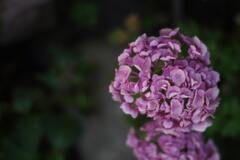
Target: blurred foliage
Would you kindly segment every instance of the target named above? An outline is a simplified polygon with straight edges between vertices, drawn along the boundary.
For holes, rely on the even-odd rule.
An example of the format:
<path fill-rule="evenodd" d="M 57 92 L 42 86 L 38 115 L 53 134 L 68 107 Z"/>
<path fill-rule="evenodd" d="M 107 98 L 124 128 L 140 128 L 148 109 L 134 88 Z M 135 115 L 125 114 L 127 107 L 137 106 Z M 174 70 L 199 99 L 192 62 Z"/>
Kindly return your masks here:
<path fill-rule="evenodd" d="M 115 45 L 123 45 L 133 40 L 139 33 L 141 28 L 140 19 L 139 15 L 135 13 L 130 13 L 125 19 L 122 27 L 118 27 L 112 30 L 110 33 L 108 38 L 111 43 Z"/>
<path fill-rule="evenodd" d="M 53 93 L 48 97 L 52 100 L 51 104 L 57 102 L 61 105 L 66 106 L 73 108 L 77 108 L 82 111 L 80 112 L 89 111 L 89 106 L 93 106 L 92 97 L 89 97 L 89 94 L 91 94 L 91 90 L 93 86 L 90 85 L 89 80 L 91 80 L 91 74 L 97 67 L 93 64 L 89 64 L 77 54 L 72 54 L 68 52 L 57 49 L 53 49 L 53 56 L 54 61 L 52 63 L 53 66 L 49 71 L 43 75 L 40 75 L 39 78 L 43 84 L 47 86 Z"/>
<path fill-rule="evenodd" d="M 156 29 L 159 29 L 159 26 L 161 26 L 164 24 L 166 24 L 168 19 L 164 15 L 157 13 L 146 14 L 142 15 L 143 14 L 135 13 L 133 12 L 126 16 L 124 20 L 123 19 L 123 24 L 110 31 L 108 38 L 110 43 L 114 44 L 115 45 L 125 45 L 130 42 L 132 41 L 144 31 L 144 33 L 149 32 L 151 32 Z"/>
<path fill-rule="evenodd" d="M 111 42 L 115 44 L 125 44 L 127 41 L 129 37 L 128 33 L 122 29 L 120 28 L 115 28 L 117 29 L 113 30 L 109 36 L 110 43 Z"/>
<path fill-rule="evenodd" d="M 85 2 L 78 1 L 73 4 L 70 12 L 70 16 L 73 22 L 81 27 L 86 29 L 93 28 L 97 25 L 98 13 L 98 7 L 97 3 Z"/>
<path fill-rule="evenodd" d="M 127 122 L 131 125 L 129 126 L 132 126 L 137 129 L 138 129 L 143 126 L 147 121 L 148 123 L 150 119 L 151 121 L 151 119 L 145 116 L 142 116 L 142 115 L 136 118 L 133 118 L 127 115 L 126 118 Z"/>
<path fill-rule="evenodd" d="M 88 82 L 95 67 L 94 65 L 86 63 L 81 57 L 81 54 L 68 52 L 60 49 L 52 49 L 49 58 L 51 62 L 49 67 L 46 72 L 38 74 L 37 78 L 34 80 L 38 83 L 33 86 L 21 86 L 15 87 L 9 100 L 2 100 L 0 104 L 0 119 L 1 117 L 0 124 L 1 128 L 0 135 L 0 159 L 9 160 L 63 160 L 67 159 L 67 153 L 71 152 L 71 147 L 75 146 L 81 131 L 81 117 L 87 113 L 91 112 L 91 108 L 94 104 L 93 95 L 91 91 L 91 87 Z"/>

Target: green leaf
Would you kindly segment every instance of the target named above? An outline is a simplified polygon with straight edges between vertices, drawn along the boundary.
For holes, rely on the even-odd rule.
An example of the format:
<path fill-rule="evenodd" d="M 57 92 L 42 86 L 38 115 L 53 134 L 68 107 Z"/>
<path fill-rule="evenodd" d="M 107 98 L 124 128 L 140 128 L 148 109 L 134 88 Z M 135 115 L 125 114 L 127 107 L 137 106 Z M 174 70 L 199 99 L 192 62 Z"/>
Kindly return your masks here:
<path fill-rule="evenodd" d="M 76 142 L 78 137 L 80 133 L 80 126 L 78 120 L 74 118 L 67 115 L 61 114 L 63 115 L 47 115 L 46 119 L 45 126 L 46 133 L 50 141 L 54 148 L 61 150 L 62 150 L 70 146 L 75 142 Z"/>
<path fill-rule="evenodd" d="M 88 28 L 89 27 L 94 27 L 97 23 L 98 13 L 98 9 L 96 4 L 90 3 L 85 3 L 79 2 L 73 6 L 71 11 L 70 14 L 71 19 L 77 24 L 81 26 L 82 27 Z"/>
<path fill-rule="evenodd" d="M 32 107 L 33 107 L 35 102 L 40 98 L 42 93 L 41 92 L 40 90 L 31 88 L 17 88 L 13 96 L 13 110 L 17 112 L 24 113 L 25 113 L 29 112 Z"/>
<path fill-rule="evenodd" d="M 149 121 L 149 120 L 150 119 L 145 116 L 140 116 L 134 119 L 129 116 L 125 116 L 128 122 L 131 126 L 133 126 L 137 128 L 139 128 L 144 124 Z"/>
<path fill-rule="evenodd" d="M 20 119 L 16 126 L 16 129 L 14 134 L 16 139 L 16 142 L 23 148 L 21 149 L 25 149 L 28 151 L 35 151 L 38 149 L 38 145 L 43 132 L 41 117 L 36 115 L 30 115 L 32 116 L 27 116 L 22 119 Z"/>
<path fill-rule="evenodd" d="M 42 135 L 42 127 L 40 119 L 40 117 L 36 116 L 26 116 L 18 121 L 15 128 L 11 134 L 7 135 L 6 136 L 1 144 L 3 149 L 3 155 L 4 159 L 9 160 L 37 160 L 38 154 L 38 150 L 40 139 Z"/>
<path fill-rule="evenodd" d="M 58 151 L 53 151 L 48 155 L 47 160 L 64 160 L 64 156 L 62 152 Z"/>

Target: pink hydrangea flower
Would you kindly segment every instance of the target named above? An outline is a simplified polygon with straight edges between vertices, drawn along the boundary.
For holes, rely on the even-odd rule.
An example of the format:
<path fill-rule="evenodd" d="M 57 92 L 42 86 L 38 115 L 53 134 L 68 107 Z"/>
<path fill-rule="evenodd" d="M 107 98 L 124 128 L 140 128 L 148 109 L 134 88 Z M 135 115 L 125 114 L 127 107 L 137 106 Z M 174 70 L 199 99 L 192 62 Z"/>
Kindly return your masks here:
<path fill-rule="evenodd" d="M 133 129 L 131 129 L 127 141 L 127 145 L 133 149 L 134 154 L 138 160 L 188 160 L 186 159 L 193 160 L 219 160 L 220 158 L 219 154 L 212 140 L 209 140 L 206 144 L 200 132 L 190 132 L 186 133 L 180 132 L 175 135 L 171 134 L 164 134 L 160 132 L 156 135 L 150 139 L 140 139 L 137 135 Z"/>
<path fill-rule="evenodd" d="M 155 37 L 144 34 L 131 43 L 129 45 L 118 58 L 119 67 L 116 69 L 115 78 L 109 88 L 114 100 L 121 103 L 121 108 L 125 113 L 131 115 L 134 119 L 140 115 L 144 115 L 153 119 L 158 125 L 158 127 L 162 127 L 167 130 L 174 130 L 179 129 L 185 131 L 189 131 L 193 130 L 203 132 L 207 127 L 211 125 L 211 119 L 219 103 L 218 95 L 219 91 L 217 84 L 219 81 L 219 74 L 210 67 L 210 61 L 208 49 L 197 37 L 188 37 L 179 32 L 179 28 L 175 29 L 162 29 L 159 36 Z M 188 48 L 185 52 L 183 48 Z"/>

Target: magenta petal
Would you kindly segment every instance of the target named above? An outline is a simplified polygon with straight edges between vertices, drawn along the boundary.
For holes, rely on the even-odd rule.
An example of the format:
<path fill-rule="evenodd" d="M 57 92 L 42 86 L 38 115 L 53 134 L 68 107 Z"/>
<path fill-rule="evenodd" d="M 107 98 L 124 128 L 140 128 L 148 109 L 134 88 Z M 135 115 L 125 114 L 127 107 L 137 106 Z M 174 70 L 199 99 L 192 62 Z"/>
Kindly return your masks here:
<path fill-rule="evenodd" d="M 113 85 L 112 83 L 109 87 L 109 92 L 113 94 L 112 95 L 113 100 L 120 102 L 121 102 L 121 98 L 122 99 L 120 94 L 113 86 Z"/>
<path fill-rule="evenodd" d="M 149 52 L 147 51 L 141 51 L 139 55 L 142 56 L 148 56 L 149 54 Z"/>
<path fill-rule="evenodd" d="M 210 158 L 207 160 L 220 160 L 220 156 L 216 147 L 213 141 L 211 140 L 209 140 L 206 145 L 207 154 L 209 154 L 206 156 Z"/>
<path fill-rule="evenodd" d="M 130 115 L 134 118 L 136 118 L 138 114 L 137 110 L 133 108 L 132 107 L 130 104 L 124 103 L 119 107 L 123 110 L 123 112 Z"/>
<path fill-rule="evenodd" d="M 169 120 L 164 120 L 163 123 L 163 127 L 164 127 L 168 129 L 172 127 L 173 126 L 173 122 Z"/>
<path fill-rule="evenodd" d="M 164 113 L 169 113 L 170 111 L 170 107 L 167 102 L 164 101 L 161 105 L 160 108 L 160 110 L 166 112 Z"/>
<path fill-rule="evenodd" d="M 160 34 L 161 36 L 170 37 L 174 36 L 179 32 L 179 28 L 174 29 L 168 28 L 164 28 L 166 29 L 162 29 L 160 30 Z"/>
<path fill-rule="evenodd" d="M 204 56 L 208 51 L 208 50 L 205 44 L 201 42 L 201 40 L 196 36 L 192 38 L 194 39 L 193 40 L 198 48 L 200 49 L 203 55 Z"/>
<path fill-rule="evenodd" d="M 133 128 L 131 128 L 128 135 L 126 144 L 131 147 L 136 147 L 137 146 L 139 141 Z"/>
<path fill-rule="evenodd" d="M 131 103 L 135 100 L 134 99 L 131 95 L 126 94 L 128 95 L 124 95 L 124 98 L 127 103 Z"/>
<path fill-rule="evenodd" d="M 130 67 L 126 65 L 122 65 L 122 67 L 121 65 L 117 71 L 116 76 L 116 81 L 125 82 L 128 78 L 131 72 L 131 68 Z"/>
<path fill-rule="evenodd" d="M 171 114 L 174 115 L 178 115 L 178 116 L 182 113 L 183 109 L 183 105 L 176 99 L 172 99 L 171 102 Z"/>
<path fill-rule="evenodd" d="M 185 82 L 186 77 L 184 71 L 180 69 L 175 69 L 171 71 L 170 74 L 172 81 L 178 86 L 179 86 L 183 83 Z"/>
<path fill-rule="evenodd" d="M 213 87 L 215 88 L 211 88 L 206 91 L 206 95 L 209 100 L 214 100 L 218 97 L 219 93 L 219 91 L 218 87 Z"/>
<path fill-rule="evenodd" d="M 205 93 L 203 90 L 197 90 L 195 93 L 195 94 L 192 105 L 197 108 L 198 108 L 202 107 L 204 103 L 204 99 Z"/>
<path fill-rule="evenodd" d="M 121 65 L 122 64 L 126 62 L 127 58 L 129 58 L 129 53 L 125 52 L 123 52 L 120 56 L 119 54 L 118 61 Z"/>
<path fill-rule="evenodd" d="M 187 88 L 181 88 L 181 97 L 184 98 L 192 98 L 193 96 L 193 94 L 191 90 Z"/>
<path fill-rule="evenodd" d="M 201 108 L 196 110 L 195 110 L 192 116 L 192 119 L 193 123 L 199 123 L 201 120 L 201 115 L 202 109 Z"/>
<path fill-rule="evenodd" d="M 139 98 L 136 100 L 136 104 L 138 109 L 141 114 L 145 114 L 147 111 L 147 102 L 141 98 Z"/>
<path fill-rule="evenodd" d="M 158 41 L 154 40 L 150 42 L 150 46 L 153 47 L 157 46 L 158 45 Z"/>
<path fill-rule="evenodd" d="M 207 128 L 212 125 L 212 122 L 210 120 L 206 120 L 206 121 L 200 123 L 194 124 L 193 125 L 193 130 L 200 132 L 204 132 L 206 129 Z"/>
<path fill-rule="evenodd" d="M 159 59 L 161 55 L 161 53 L 154 53 L 156 54 L 152 55 L 151 59 L 153 62 Z"/>
<path fill-rule="evenodd" d="M 179 127 L 185 127 L 190 125 L 191 123 L 191 122 L 186 120 L 182 120 L 179 125 L 181 126 Z"/>
<path fill-rule="evenodd" d="M 180 94 L 180 88 L 179 88 L 176 86 L 170 86 L 167 91 L 166 93 L 166 97 L 168 98 L 172 98 Z"/>
<path fill-rule="evenodd" d="M 159 102 L 157 100 L 153 100 L 153 101 L 148 102 L 147 107 L 148 116 L 151 117 L 153 117 L 158 113 L 159 109 Z"/>
<path fill-rule="evenodd" d="M 214 71 L 212 71 L 211 74 L 211 80 L 215 83 L 219 82 L 220 80 L 220 76 L 218 72 Z"/>

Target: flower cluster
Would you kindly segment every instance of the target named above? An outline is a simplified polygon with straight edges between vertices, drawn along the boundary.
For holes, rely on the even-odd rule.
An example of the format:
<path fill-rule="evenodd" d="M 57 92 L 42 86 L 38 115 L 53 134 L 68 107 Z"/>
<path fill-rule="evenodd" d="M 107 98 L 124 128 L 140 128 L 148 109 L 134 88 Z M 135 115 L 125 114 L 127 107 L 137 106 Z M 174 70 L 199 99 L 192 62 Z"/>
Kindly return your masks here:
<path fill-rule="evenodd" d="M 191 38 L 181 34 L 178 29 L 161 29 L 159 37 L 149 37 L 145 34 L 137 38 L 135 42 L 130 43 L 128 48 L 124 50 L 122 54 L 118 57 L 119 67 L 116 71 L 114 80 L 111 84 L 109 88 L 114 100 L 121 103 L 121 108 L 125 113 L 131 115 L 134 119 L 140 115 L 144 115 L 158 121 L 158 126 L 170 130 L 179 129 L 183 131 L 189 131 L 193 130 L 203 132 L 211 123 L 211 118 L 217 108 L 219 101 L 218 97 L 219 91 L 217 84 L 219 80 L 219 74 L 210 67 L 209 53 L 207 47 L 196 37 Z"/>
<path fill-rule="evenodd" d="M 145 34 L 137 38 L 137 40 L 129 44 L 129 46 L 118 58 L 119 67 L 115 70 L 115 78 L 109 88 L 111 94 L 114 100 L 121 103 L 120 107 L 125 113 L 131 115 L 134 119 L 141 115 L 148 117 L 148 121 L 140 127 L 140 132 L 146 133 L 146 136 L 142 139 L 138 137 L 135 131 L 131 128 L 128 138 L 127 143 L 133 150 L 136 157 L 140 160 L 220 160 L 219 155 L 215 146 L 211 140 L 205 144 L 201 133 L 212 124 L 212 118 L 219 104 L 219 90 L 217 86 L 219 79 L 219 74 L 210 67 L 210 59 L 207 47 L 196 37 L 188 37 L 179 32 L 178 28 L 176 29 L 161 29 L 159 37 L 149 37 Z"/>
<path fill-rule="evenodd" d="M 140 139 L 137 135 L 133 129 L 131 129 L 129 135 L 128 134 L 127 145 L 133 149 L 135 156 L 140 160 L 219 160 L 220 158 L 214 143 L 210 140 L 205 144 L 201 133 L 197 132 L 193 132 L 185 133 L 181 132 L 176 135 L 164 134 L 160 133 L 154 137 L 150 139 Z"/>

